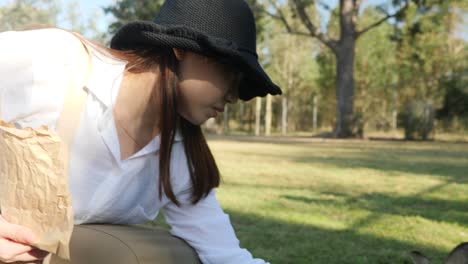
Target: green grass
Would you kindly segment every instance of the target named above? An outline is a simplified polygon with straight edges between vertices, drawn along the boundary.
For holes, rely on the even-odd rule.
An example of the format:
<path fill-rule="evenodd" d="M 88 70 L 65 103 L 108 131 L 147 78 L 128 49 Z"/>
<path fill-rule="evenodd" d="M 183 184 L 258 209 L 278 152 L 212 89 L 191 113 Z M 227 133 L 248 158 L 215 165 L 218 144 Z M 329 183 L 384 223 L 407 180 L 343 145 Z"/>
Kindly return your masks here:
<path fill-rule="evenodd" d="M 463 241 L 468 241 L 468 143 L 338 140 L 325 140 L 305 138 L 260 138 L 236 136 L 227 137 L 213 136 L 208 139 L 223 176 L 223 182 L 217 193 L 218 199 L 230 217 L 242 246 L 248 249 L 256 256 L 274 263 L 373 263 L 411 263 L 407 253 L 412 250 L 422 251 L 437 263 L 441 263 L 451 248 Z"/>

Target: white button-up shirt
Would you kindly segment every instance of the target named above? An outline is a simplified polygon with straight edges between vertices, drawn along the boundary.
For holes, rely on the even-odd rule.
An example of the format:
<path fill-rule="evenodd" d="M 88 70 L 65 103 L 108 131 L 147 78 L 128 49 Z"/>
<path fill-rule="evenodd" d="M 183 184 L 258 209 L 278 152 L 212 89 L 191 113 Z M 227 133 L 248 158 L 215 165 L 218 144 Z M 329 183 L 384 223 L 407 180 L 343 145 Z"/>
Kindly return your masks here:
<path fill-rule="evenodd" d="M 75 224 L 92 223 L 108 223 L 135 224 L 154 219 L 162 208 L 167 222 L 171 227 L 171 233 L 186 240 L 197 252 L 203 263 L 237 264 L 248 263 L 266 263 L 260 259 L 254 259 L 248 251 L 240 248 L 228 215 L 224 213 L 216 199 L 214 189 L 204 198 L 195 205 L 190 204 L 191 192 L 191 183 L 181 135 L 177 130 L 171 158 L 171 182 L 175 195 L 182 205 L 178 207 L 163 195 L 162 201 L 158 197 L 159 154 L 160 136 L 156 137 L 142 149 L 127 159 L 121 161 L 119 141 L 114 123 L 112 109 L 118 92 L 126 62 L 108 58 L 96 52 L 92 52 L 92 61 L 93 69 L 86 87 L 87 97 L 71 149 L 70 160 L 69 186 L 72 197 L 75 219 Z M 46 125 L 53 131 L 63 107 L 65 91 L 68 87 L 69 66 L 75 62 L 81 43 L 74 35 L 60 29 L 42 29 L 18 32 L 12 31 L 0 33 L 0 119 L 15 124 L 20 127 L 35 127 Z"/>

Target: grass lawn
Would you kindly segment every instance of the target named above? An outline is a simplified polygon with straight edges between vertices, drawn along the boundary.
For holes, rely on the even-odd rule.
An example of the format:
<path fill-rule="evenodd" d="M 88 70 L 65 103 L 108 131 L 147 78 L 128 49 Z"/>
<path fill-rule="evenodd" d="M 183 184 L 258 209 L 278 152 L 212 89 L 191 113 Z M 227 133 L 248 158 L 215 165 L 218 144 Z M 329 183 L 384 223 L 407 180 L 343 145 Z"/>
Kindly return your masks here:
<path fill-rule="evenodd" d="M 338 140 L 325 140 L 305 138 L 257 138 L 244 136 L 210 136 L 209 141 L 223 176 L 223 182 L 218 191 L 217 196 L 225 211 L 229 214 L 242 246 L 250 250 L 254 256 L 263 258 L 273 263 L 327 263 L 411 263 L 407 253 L 412 250 L 420 250 L 430 257 L 434 263 L 442 263 L 448 252 L 459 243 L 468 240 L 468 143 Z"/>

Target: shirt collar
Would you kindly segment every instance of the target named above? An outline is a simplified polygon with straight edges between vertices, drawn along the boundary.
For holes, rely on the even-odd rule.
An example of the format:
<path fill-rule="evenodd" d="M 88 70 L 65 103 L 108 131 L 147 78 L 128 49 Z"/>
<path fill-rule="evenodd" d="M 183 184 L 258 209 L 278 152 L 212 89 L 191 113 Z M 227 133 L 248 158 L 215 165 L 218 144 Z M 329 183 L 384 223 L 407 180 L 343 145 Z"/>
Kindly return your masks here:
<path fill-rule="evenodd" d="M 116 100 L 127 61 L 119 60 L 105 56 L 91 49 L 91 71 L 85 86 L 88 91 L 90 92 L 103 104 L 106 109 L 112 107 Z M 177 128 L 174 138 L 175 141 L 182 141 L 182 136 L 179 128 Z M 152 146 L 151 149 L 155 148 L 159 148 L 159 144 L 156 144 L 157 138 L 154 138 L 150 145 Z"/>

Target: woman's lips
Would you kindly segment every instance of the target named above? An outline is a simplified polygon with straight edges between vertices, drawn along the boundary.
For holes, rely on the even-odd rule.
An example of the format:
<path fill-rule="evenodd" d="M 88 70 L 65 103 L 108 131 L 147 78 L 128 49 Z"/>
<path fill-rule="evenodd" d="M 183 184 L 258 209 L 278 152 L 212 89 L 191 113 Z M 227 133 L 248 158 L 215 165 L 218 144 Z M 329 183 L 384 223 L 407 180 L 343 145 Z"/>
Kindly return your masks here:
<path fill-rule="evenodd" d="M 224 108 L 222 108 L 212 107 L 218 112 L 224 112 Z"/>
<path fill-rule="evenodd" d="M 220 109 L 220 108 L 213 107 L 212 109 L 213 111 L 211 112 L 213 112 L 211 116 L 214 117 L 216 117 L 220 114 L 218 113 L 224 112 L 224 109 Z"/>

